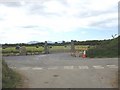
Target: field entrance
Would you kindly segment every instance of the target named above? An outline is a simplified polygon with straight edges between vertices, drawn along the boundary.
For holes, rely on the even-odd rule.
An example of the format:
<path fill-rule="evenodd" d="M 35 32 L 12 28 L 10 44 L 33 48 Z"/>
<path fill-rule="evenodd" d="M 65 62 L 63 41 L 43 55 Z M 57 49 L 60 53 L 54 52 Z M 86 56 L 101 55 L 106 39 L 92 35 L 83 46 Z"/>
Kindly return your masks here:
<path fill-rule="evenodd" d="M 91 59 L 89 58 L 73 57 L 69 54 L 71 53 L 55 53 L 53 54 L 48 54 L 36 55 L 18 56 L 11 56 L 3 57 L 6 62 L 8 63 L 9 67 L 16 70 L 21 73 L 26 77 L 25 82 L 25 83 L 29 85 L 23 87 L 27 88 L 69 88 L 111 88 L 118 87 L 117 82 L 118 77 L 117 71 L 118 73 L 118 59 L 116 58 L 99 58 Z"/>

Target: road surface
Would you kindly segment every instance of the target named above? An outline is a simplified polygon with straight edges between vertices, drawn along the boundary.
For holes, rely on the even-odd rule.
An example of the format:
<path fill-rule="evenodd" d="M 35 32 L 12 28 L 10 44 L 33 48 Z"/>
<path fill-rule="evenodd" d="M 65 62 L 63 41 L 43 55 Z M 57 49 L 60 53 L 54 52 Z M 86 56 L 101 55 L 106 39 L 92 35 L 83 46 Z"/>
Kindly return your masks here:
<path fill-rule="evenodd" d="M 88 58 L 74 57 L 70 56 L 70 53 L 58 53 L 56 54 L 49 54 L 41 55 L 23 56 L 13 56 L 3 57 L 8 64 L 9 67 L 18 71 L 23 74 L 26 78 L 25 81 L 24 79 L 25 84 L 24 88 L 117 88 L 118 86 L 118 58 L 98 58 L 92 59 L 94 58 Z"/>

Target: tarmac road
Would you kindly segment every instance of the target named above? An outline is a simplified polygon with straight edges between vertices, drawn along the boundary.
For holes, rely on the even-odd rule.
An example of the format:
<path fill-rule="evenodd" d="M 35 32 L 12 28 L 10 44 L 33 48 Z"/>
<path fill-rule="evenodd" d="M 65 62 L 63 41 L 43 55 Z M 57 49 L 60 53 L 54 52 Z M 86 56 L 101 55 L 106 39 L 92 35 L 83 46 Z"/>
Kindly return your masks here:
<path fill-rule="evenodd" d="M 3 57 L 8 64 L 9 67 L 14 69 L 22 73 L 26 78 L 25 83 L 28 84 L 23 87 L 28 88 L 114 88 L 118 87 L 118 58 L 89 58 L 73 57 L 69 54 L 71 53 L 59 53 L 55 54 L 49 54 L 41 55 L 23 56 L 13 56 Z"/>

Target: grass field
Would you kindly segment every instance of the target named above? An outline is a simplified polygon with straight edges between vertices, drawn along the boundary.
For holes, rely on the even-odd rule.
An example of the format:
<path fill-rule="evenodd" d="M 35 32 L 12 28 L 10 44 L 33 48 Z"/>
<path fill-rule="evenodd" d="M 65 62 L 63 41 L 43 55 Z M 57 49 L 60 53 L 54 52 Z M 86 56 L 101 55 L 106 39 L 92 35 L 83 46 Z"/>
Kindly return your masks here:
<path fill-rule="evenodd" d="M 63 52 L 70 51 L 71 50 L 71 46 L 70 45 L 66 45 L 64 46 L 49 46 L 49 51 L 52 52 L 59 52 L 59 51 Z M 34 46 L 28 46 L 26 47 L 27 53 L 42 53 L 44 51 L 44 47 L 40 46 L 37 48 Z M 17 51 L 15 47 L 8 47 L 4 49 L 2 49 L 2 54 L 5 55 L 9 54 L 10 55 L 19 53 L 19 51 L 18 49 Z M 75 48 L 77 51 L 86 50 L 87 50 L 89 46 L 87 45 L 76 45 Z"/>

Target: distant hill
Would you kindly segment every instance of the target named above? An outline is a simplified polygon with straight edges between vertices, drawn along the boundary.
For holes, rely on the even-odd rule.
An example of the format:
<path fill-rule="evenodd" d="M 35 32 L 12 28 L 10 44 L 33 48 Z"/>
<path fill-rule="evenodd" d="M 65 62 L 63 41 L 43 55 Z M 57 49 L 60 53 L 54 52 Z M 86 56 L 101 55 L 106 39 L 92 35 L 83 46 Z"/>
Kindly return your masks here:
<path fill-rule="evenodd" d="M 53 44 L 55 43 L 51 41 L 47 41 L 47 43 L 52 44 Z"/>
<path fill-rule="evenodd" d="M 36 44 L 41 42 L 35 41 L 31 41 L 26 44 Z"/>
<path fill-rule="evenodd" d="M 41 42 L 35 41 L 31 41 L 26 44 L 32 44 L 43 43 Z M 46 42 L 52 44 L 56 42 L 48 41 Z"/>

